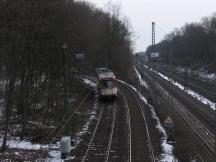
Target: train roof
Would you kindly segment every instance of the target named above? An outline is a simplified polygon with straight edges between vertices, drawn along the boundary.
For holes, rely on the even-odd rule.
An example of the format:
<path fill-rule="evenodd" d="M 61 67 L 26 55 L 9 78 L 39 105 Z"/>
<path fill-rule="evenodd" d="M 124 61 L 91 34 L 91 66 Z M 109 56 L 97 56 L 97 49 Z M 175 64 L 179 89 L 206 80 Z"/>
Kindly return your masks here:
<path fill-rule="evenodd" d="M 110 69 L 106 68 L 97 68 L 96 71 L 97 74 L 99 79 L 103 79 L 116 77 L 115 76 L 114 74 Z"/>

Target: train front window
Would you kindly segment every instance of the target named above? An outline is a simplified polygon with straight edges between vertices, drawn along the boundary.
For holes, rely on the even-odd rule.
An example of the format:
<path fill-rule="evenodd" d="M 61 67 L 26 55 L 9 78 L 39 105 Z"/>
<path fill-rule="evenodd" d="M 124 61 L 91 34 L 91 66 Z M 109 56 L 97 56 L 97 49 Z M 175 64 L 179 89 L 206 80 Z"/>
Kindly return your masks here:
<path fill-rule="evenodd" d="M 100 87 L 103 88 L 113 88 L 113 83 L 114 85 L 113 80 L 104 80 L 100 82 Z"/>
<path fill-rule="evenodd" d="M 113 86 L 113 81 L 106 81 L 106 84 L 107 88 L 112 88 Z"/>

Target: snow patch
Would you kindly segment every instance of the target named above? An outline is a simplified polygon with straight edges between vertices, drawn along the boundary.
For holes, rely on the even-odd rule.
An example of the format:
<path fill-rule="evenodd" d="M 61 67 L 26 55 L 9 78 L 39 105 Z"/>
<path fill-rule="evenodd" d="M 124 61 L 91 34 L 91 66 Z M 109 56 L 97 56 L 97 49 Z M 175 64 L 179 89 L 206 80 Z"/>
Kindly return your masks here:
<path fill-rule="evenodd" d="M 85 124 L 81 127 L 75 135 L 76 136 L 72 139 L 73 147 L 72 145 L 71 150 L 73 150 L 77 148 L 78 146 L 83 140 L 84 134 L 85 136 L 88 132 L 89 134 L 89 127 L 93 121 L 94 120 L 96 119 L 96 111 L 98 108 L 98 101 L 97 103 L 98 98 L 96 96 L 95 98 L 93 108 L 93 109 L 90 113 L 90 115 L 88 119 L 87 119 Z M 89 81 L 91 82 L 90 83 L 93 82 L 87 79 L 86 79 L 88 83 L 89 83 Z M 92 84 L 93 86 L 96 84 Z M 72 157 L 73 159 L 76 157 Z"/>
<path fill-rule="evenodd" d="M 84 83 L 90 86 L 91 87 L 95 88 L 97 86 L 95 82 L 91 81 L 90 79 L 84 78 L 83 79 Z"/>
<path fill-rule="evenodd" d="M 61 155 L 60 151 L 54 150 L 52 151 L 50 151 L 49 154 L 52 158 L 52 162 L 62 162 L 65 160 L 61 160 Z M 48 158 L 47 160 L 49 160 Z M 51 160 L 50 159 L 50 161 L 51 161 Z"/>
<path fill-rule="evenodd" d="M 77 147 L 80 143 L 81 142 L 83 141 L 83 136 L 88 133 L 90 124 L 91 124 L 94 119 L 96 119 L 96 110 L 98 106 L 97 99 L 95 99 L 94 108 L 86 122 L 75 135 L 75 137 L 76 138 L 72 139 L 74 146 L 70 149 L 74 150 L 73 149 L 77 148 Z"/>
<path fill-rule="evenodd" d="M 155 120 L 156 118 L 157 123 L 156 128 L 163 134 L 162 143 L 162 145 L 161 143 L 164 153 L 163 155 L 162 153 L 162 158 L 161 160 L 162 162 L 177 161 L 174 157 L 173 154 L 173 146 L 166 143 L 167 135 L 166 131 L 161 124 L 161 123 L 155 112 L 154 107 L 150 105 L 147 102 L 146 104 L 151 107 L 151 110 L 152 116 Z"/>
<path fill-rule="evenodd" d="M 7 140 L 7 144 L 9 148 L 23 149 L 34 150 L 49 149 L 49 155 L 50 157 L 46 159 L 39 159 L 36 161 L 45 161 L 43 160 L 50 162 L 63 162 L 63 160 L 61 160 L 60 146 L 60 142 L 57 142 L 57 144 L 46 145 L 38 144 L 33 144 L 32 142 L 25 140 L 21 140 L 19 137 L 15 137 Z M 86 123 L 80 129 L 75 135 L 75 138 L 72 140 L 75 146 L 71 147 L 71 150 L 76 148 L 81 141 L 83 140 L 82 137 L 89 131 L 89 127 L 92 122 L 96 117 L 96 110 L 98 106 L 97 97 L 95 97 L 95 101 L 93 110 L 90 114 L 89 118 L 88 118 Z M 90 80 L 88 79 L 83 79 L 85 83 L 93 87 L 96 87 L 96 84 Z M 3 137 L 0 136 L 0 146 L 2 145 L 3 141 Z M 70 157 L 70 156 L 65 160 L 72 160 L 75 158 L 74 156 Z"/>
<path fill-rule="evenodd" d="M 64 159 L 61 159 L 61 155 L 60 151 L 54 150 L 53 150 L 49 152 L 49 155 L 53 158 L 46 159 L 46 161 L 51 162 L 64 162 L 64 160 L 73 160 L 75 157 L 74 156 L 70 157 L 72 156 L 68 156 L 66 159 L 62 160 Z"/>
<path fill-rule="evenodd" d="M 138 78 L 141 85 L 147 88 L 148 88 L 148 86 L 147 82 L 143 80 L 140 74 L 137 70 L 135 66 L 134 65 L 134 70 Z"/>
<path fill-rule="evenodd" d="M 208 73 L 208 71 L 205 67 L 201 67 L 203 68 L 200 68 L 196 70 L 187 69 L 188 73 L 200 78 L 201 80 L 208 81 L 212 81 L 216 80 L 216 73 Z M 185 70 L 187 70 L 183 67 L 177 67 L 176 69 L 177 73 L 185 73 Z"/>
<path fill-rule="evenodd" d="M 68 156 L 66 159 L 62 160 L 64 159 L 61 159 L 61 152 L 57 150 L 53 150 L 49 152 L 49 156 L 52 158 L 48 158 L 44 160 L 47 162 L 64 162 L 64 160 L 73 160 L 75 157 L 74 156 L 70 157 L 72 156 Z M 44 161 L 42 160 L 38 160 L 38 162 Z"/>
<path fill-rule="evenodd" d="M 176 69 L 177 73 L 185 73 L 185 68 L 181 67 L 177 67 Z"/>
<path fill-rule="evenodd" d="M 161 77 L 166 80 L 171 82 L 171 83 L 179 88 L 185 92 L 193 97 L 207 106 L 214 110 L 216 109 L 216 104 L 212 101 L 203 96 L 196 92 L 192 90 L 187 87 L 187 88 L 185 87 L 181 84 L 177 82 L 170 78 L 169 78 L 165 75 L 159 72 L 152 70 L 154 69 L 149 68 L 152 71 L 156 73 Z M 145 66 L 147 68 L 149 67 Z"/>
<path fill-rule="evenodd" d="M 208 74 L 204 73 L 200 73 L 199 76 L 200 78 L 204 80 L 208 80 L 211 81 L 216 80 L 216 73 L 212 73 Z"/>
<path fill-rule="evenodd" d="M 36 150 L 48 148 L 48 145 L 34 144 L 29 141 L 25 140 L 21 140 L 18 136 L 17 138 L 9 139 L 7 141 L 7 146 L 10 148 L 25 149 L 32 150 Z M 2 146 L 3 140 L 3 138 L 1 137 L 0 142 Z"/>

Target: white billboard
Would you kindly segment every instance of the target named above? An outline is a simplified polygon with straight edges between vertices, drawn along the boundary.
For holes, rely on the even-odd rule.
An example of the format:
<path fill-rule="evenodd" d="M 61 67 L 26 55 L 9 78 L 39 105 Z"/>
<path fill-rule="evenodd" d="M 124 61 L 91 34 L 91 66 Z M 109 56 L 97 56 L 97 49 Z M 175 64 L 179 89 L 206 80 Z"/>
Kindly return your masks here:
<path fill-rule="evenodd" d="M 75 58 L 78 59 L 84 59 L 85 55 L 86 54 L 80 53 L 79 54 L 75 54 Z"/>
<path fill-rule="evenodd" d="M 151 53 L 150 57 L 153 58 L 159 58 L 159 52 L 151 52 Z"/>

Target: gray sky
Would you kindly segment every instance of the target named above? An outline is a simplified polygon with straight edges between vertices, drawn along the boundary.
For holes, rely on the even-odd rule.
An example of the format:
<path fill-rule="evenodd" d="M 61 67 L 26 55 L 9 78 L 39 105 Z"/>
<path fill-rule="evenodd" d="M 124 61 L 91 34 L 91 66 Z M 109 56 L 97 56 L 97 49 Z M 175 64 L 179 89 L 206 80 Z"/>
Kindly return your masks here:
<path fill-rule="evenodd" d="M 115 4 L 120 4 L 121 10 L 121 14 L 128 17 L 133 29 L 135 37 L 133 38 L 135 39 L 134 46 L 135 52 L 145 51 L 147 46 L 151 44 L 151 22 L 155 20 L 156 26 L 156 43 L 160 41 L 165 35 L 172 31 L 176 28 L 181 28 L 185 23 L 196 22 L 200 22 L 201 18 L 207 16 L 211 16 L 216 10 L 216 0 L 110 0 Z M 87 0 L 97 5 L 95 6 L 105 9 L 105 6 L 108 2 L 108 0 Z"/>

